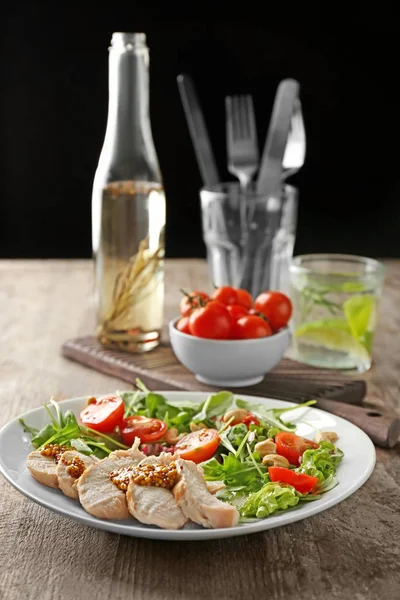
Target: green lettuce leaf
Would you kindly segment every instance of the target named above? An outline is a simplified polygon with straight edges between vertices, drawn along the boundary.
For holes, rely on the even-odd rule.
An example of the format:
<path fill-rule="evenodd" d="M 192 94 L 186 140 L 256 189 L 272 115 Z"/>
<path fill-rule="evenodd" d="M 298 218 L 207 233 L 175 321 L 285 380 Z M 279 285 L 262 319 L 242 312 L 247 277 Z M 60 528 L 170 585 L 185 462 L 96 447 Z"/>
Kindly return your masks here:
<path fill-rule="evenodd" d="M 291 486 L 282 486 L 277 482 L 269 482 L 258 491 L 251 493 L 240 509 L 240 513 L 242 517 L 249 517 L 264 518 L 279 510 L 284 510 L 296 506 L 299 502 L 300 498 L 295 489 Z"/>
<path fill-rule="evenodd" d="M 329 478 L 334 476 L 338 465 L 341 461 L 343 457 L 343 452 L 328 441 L 321 441 L 319 449 L 312 449 L 306 450 L 303 454 L 301 464 L 295 471 L 319 478 L 320 484 Z"/>

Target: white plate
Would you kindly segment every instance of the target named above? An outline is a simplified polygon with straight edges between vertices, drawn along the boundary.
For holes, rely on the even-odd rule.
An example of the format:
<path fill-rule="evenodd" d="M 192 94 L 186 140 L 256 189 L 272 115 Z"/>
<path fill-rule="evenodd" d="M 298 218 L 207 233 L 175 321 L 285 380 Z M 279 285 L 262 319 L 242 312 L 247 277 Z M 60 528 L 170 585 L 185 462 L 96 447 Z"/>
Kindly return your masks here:
<path fill-rule="evenodd" d="M 0 431 L 0 471 L 9 482 L 20 492 L 35 502 L 60 514 L 100 529 L 137 537 L 174 540 L 196 540 L 227 537 L 257 532 L 284 525 L 309 517 L 325 510 L 340 502 L 355 492 L 371 476 L 375 463 L 375 449 L 369 437 L 357 427 L 343 419 L 311 407 L 306 409 L 299 409 L 296 413 L 307 422 L 298 424 L 297 434 L 312 438 L 315 432 L 313 428 L 336 431 L 339 436 L 338 446 L 343 450 L 345 455 L 337 473 L 339 484 L 320 499 L 255 522 L 241 524 L 230 529 L 205 529 L 192 523 L 181 530 L 165 530 L 152 526 L 144 525 L 134 519 L 122 521 L 110 521 L 98 519 L 85 512 L 78 502 L 63 495 L 61 491 L 45 487 L 34 480 L 26 468 L 26 457 L 32 449 L 28 435 L 24 432 L 17 418 L 10 422 Z M 48 416 L 42 406 L 22 415 L 28 425 L 40 428 L 48 422 Z M 159 392 L 172 400 L 179 399 L 200 402 L 209 395 L 202 392 L 173 392 Z M 239 397 L 272 408 L 288 407 L 291 403 L 278 400 L 247 396 Z M 87 398 L 76 398 L 61 402 L 63 411 L 70 409 L 77 415 L 85 405 Z M 292 421 L 295 416 L 294 412 L 289 414 Z"/>

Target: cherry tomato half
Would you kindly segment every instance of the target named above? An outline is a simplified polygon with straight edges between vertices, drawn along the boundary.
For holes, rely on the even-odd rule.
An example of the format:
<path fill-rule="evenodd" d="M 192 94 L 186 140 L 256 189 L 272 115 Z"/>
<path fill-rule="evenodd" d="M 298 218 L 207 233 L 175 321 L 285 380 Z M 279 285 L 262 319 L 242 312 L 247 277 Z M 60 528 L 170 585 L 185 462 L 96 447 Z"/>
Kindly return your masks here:
<path fill-rule="evenodd" d="M 238 304 L 237 293 L 233 287 L 229 286 L 224 287 L 216 288 L 213 294 L 213 299 L 218 301 L 225 305 L 229 305 Z"/>
<path fill-rule="evenodd" d="M 297 491 L 303 494 L 311 492 L 319 480 L 315 477 L 309 475 L 298 473 L 284 467 L 274 466 L 267 469 L 272 482 L 279 482 L 286 483 L 293 486 Z"/>
<path fill-rule="evenodd" d="M 233 321 L 226 307 L 219 302 L 211 301 L 204 307 L 198 308 L 190 315 L 189 322 L 189 329 L 191 334 L 198 337 L 212 339 L 231 339 L 233 332 Z"/>
<path fill-rule="evenodd" d="M 193 432 L 187 435 L 178 442 L 175 447 L 176 453 L 180 455 L 180 457 L 186 460 L 190 460 L 198 464 L 211 458 L 217 449 L 219 444 L 219 439 L 218 432 L 214 429 L 201 429 L 201 430 Z"/>
<path fill-rule="evenodd" d="M 290 299 L 284 294 L 280 292 L 263 292 L 256 298 L 254 308 L 258 311 L 263 313 L 268 320 L 273 330 L 277 331 L 282 327 L 286 326 L 292 315 L 292 304 Z"/>
<path fill-rule="evenodd" d="M 266 337 L 270 336 L 272 332 L 270 325 L 266 321 L 260 317 L 251 315 L 240 318 L 236 323 L 235 330 L 235 336 L 239 339 L 250 339 Z"/>
<path fill-rule="evenodd" d="M 97 398 L 92 398 L 90 399 L 86 408 L 81 411 L 80 415 L 80 419 L 83 425 L 87 427 L 102 433 L 108 433 L 113 431 L 117 425 L 121 423 L 124 413 L 124 402 L 120 396 L 112 395 Z"/>
<path fill-rule="evenodd" d="M 159 419 L 136 415 L 137 416 L 131 416 L 124 419 L 121 429 L 121 433 L 123 440 L 126 445 L 130 446 L 134 443 L 135 437 L 139 437 L 142 442 L 153 442 L 158 440 L 163 436 L 167 429 L 166 423 Z"/>
<path fill-rule="evenodd" d="M 300 465 L 300 459 L 306 449 L 315 449 L 319 447 L 317 443 L 290 432 L 278 432 L 275 437 L 276 448 L 276 452 L 287 459 L 292 465 Z"/>
<path fill-rule="evenodd" d="M 242 289 L 238 288 L 240 289 L 236 289 L 237 299 L 238 304 L 249 310 L 252 308 L 253 304 L 253 299 L 251 295 L 247 290 Z"/>
<path fill-rule="evenodd" d="M 189 323 L 189 316 L 185 316 L 187 317 L 181 317 L 178 321 L 176 325 L 176 328 L 180 331 L 187 334 L 190 334 Z"/>
<path fill-rule="evenodd" d="M 232 304 L 234 305 L 229 305 L 228 304 L 227 309 L 232 318 L 235 322 L 242 317 L 248 315 L 248 312 L 246 308 L 245 309 L 242 305 L 236 304 Z"/>
<path fill-rule="evenodd" d="M 180 312 L 183 317 L 189 316 L 193 310 L 209 300 L 209 295 L 203 292 L 195 290 L 183 296 L 180 302 Z"/>

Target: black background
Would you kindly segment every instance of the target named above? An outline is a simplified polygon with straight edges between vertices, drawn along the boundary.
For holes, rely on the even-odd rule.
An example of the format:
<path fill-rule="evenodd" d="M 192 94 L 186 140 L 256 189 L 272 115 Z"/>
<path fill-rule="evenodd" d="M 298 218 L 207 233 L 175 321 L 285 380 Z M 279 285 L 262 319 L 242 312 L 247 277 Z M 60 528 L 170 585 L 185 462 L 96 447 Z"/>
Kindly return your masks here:
<path fill-rule="evenodd" d="M 89 257 L 91 253 L 91 186 L 105 132 L 108 97 L 108 46 L 113 31 L 143 31 L 147 34 L 151 60 L 151 116 L 153 133 L 167 194 L 167 256 L 205 256 L 201 233 L 198 193 L 201 183 L 176 84 L 176 75 L 185 71 L 193 77 L 205 114 L 221 173 L 229 180 L 225 165 L 224 97 L 228 93 L 252 93 L 254 98 L 261 149 L 278 81 L 289 76 L 300 81 L 307 140 L 306 166 L 290 181 L 300 188 L 300 201 L 296 253 L 325 251 L 354 253 L 378 257 L 400 257 L 400 170 L 400 135 L 399 98 L 393 77 L 400 69 L 398 34 L 374 26 L 374 15 L 345 30 L 332 33 L 319 25 L 305 29 L 300 21 L 297 27 L 271 31 L 262 18 L 235 24 L 216 20 L 207 23 L 194 18 L 185 22 L 176 22 L 137 6 L 116 19 L 110 5 L 108 15 L 96 20 L 96 11 L 61 15 L 46 27 L 46 12 L 34 7 L 9 6 L 3 20 L 0 63 L 2 86 L 0 98 L 2 142 L 0 212 L 0 257 Z"/>

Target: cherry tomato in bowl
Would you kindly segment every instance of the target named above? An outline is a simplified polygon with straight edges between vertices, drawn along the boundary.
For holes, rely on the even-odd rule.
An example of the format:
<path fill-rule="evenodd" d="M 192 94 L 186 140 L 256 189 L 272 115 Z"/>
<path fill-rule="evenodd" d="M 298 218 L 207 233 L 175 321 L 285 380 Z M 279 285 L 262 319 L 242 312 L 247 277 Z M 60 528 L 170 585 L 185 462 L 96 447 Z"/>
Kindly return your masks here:
<path fill-rule="evenodd" d="M 192 335 L 197 337 L 218 340 L 226 340 L 231 338 L 233 333 L 233 321 L 226 307 L 220 303 L 215 301 L 209 301 L 206 306 L 194 310 L 190 316 L 189 321 L 189 330 Z"/>
<path fill-rule="evenodd" d="M 109 395 L 99 398 L 94 398 L 89 399 L 88 404 L 80 413 L 80 420 L 84 426 L 99 432 L 102 433 L 110 433 L 121 423 L 124 413 L 124 403 L 121 397 L 116 395 Z"/>
<path fill-rule="evenodd" d="M 167 429 L 167 426 L 165 422 L 159 419 L 136 415 L 125 418 L 121 427 L 121 433 L 123 440 L 126 445 L 130 446 L 134 443 L 135 437 L 140 437 L 141 442 L 149 443 L 154 442 L 162 438 Z"/>
<path fill-rule="evenodd" d="M 176 325 L 176 328 L 180 331 L 187 334 L 190 334 L 189 323 L 189 316 L 185 316 L 187 317 L 181 317 L 178 321 Z"/>
<path fill-rule="evenodd" d="M 194 309 L 206 303 L 209 299 L 209 295 L 204 292 L 195 290 L 187 294 L 185 294 L 182 298 L 179 306 L 182 317 L 186 317 L 190 315 Z"/>
<path fill-rule="evenodd" d="M 227 309 L 232 318 L 235 322 L 242 317 L 248 315 L 248 310 L 243 306 L 239 304 L 232 304 L 234 305 L 229 305 L 228 304 Z"/>
<path fill-rule="evenodd" d="M 309 449 L 316 449 L 320 446 L 315 442 L 307 439 L 290 432 L 282 432 L 277 433 L 275 437 L 276 448 L 276 452 L 287 459 L 292 465 L 298 466 L 300 463 L 300 459 L 305 451 Z"/>
<path fill-rule="evenodd" d="M 248 310 L 252 309 L 253 303 L 253 298 L 250 293 L 246 290 L 239 288 L 240 289 L 236 289 L 237 299 L 237 303 L 242 306 Z"/>
<path fill-rule="evenodd" d="M 262 293 L 256 298 L 254 306 L 255 310 L 261 312 L 267 319 L 272 329 L 276 331 L 286 326 L 290 319 L 292 314 L 292 304 L 290 299 L 284 294 L 280 292 L 267 291 Z"/>
<path fill-rule="evenodd" d="M 229 305 L 238 304 L 237 291 L 233 287 L 229 286 L 226 286 L 215 289 L 213 295 L 213 299 L 218 301 L 225 305 Z"/>
<path fill-rule="evenodd" d="M 272 331 L 270 326 L 267 321 L 266 321 L 260 317 L 252 315 L 248 315 L 240 318 L 236 323 L 234 331 L 235 336 L 239 339 L 251 339 L 267 337 L 271 335 Z"/>
<path fill-rule="evenodd" d="M 213 429 L 201 429 L 201 430 L 193 432 L 187 435 L 178 442 L 175 447 L 175 452 L 182 458 L 186 460 L 191 460 L 197 464 L 207 460 L 212 457 L 218 447 L 220 439 L 217 430 Z"/>

